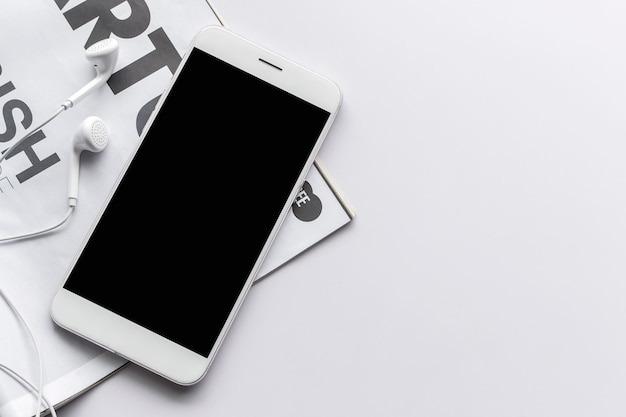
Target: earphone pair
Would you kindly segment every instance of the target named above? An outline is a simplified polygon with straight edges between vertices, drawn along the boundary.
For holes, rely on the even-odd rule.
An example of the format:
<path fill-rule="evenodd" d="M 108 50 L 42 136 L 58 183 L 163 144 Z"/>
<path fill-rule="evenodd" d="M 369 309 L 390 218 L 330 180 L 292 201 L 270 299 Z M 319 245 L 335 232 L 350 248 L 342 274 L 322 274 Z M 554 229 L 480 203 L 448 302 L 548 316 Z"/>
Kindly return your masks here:
<path fill-rule="evenodd" d="M 9 241 L 31 237 L 49 232 L 59 227 L 67 221 L 77 203 L 78 195 L 79 170 L 80 156 L 83 151 L 100 152 L 105 148 L 109 140 L 109 132 L 104 122 L 99 117 L 89 116 L 82 122 L 74 136 L 72 150 L 69 163 L 68 199 L 69 209 L 61 221 L 49 227 L 29 233 L 6 237 L 0 237 L 0 242 Z M 79 101 L 105 84 L 112 74 L 116 65 L 119 53 L 119 43 L 114 39 L 108 38 L 97 42 L 86 49 L 85 56 L 92 65 L 96 72 L 96 76 L 89 82 L 65 100 L 54 115 L 36 127 L 32 129 L 0 155 L 0 162 L 11 157 L 15 148 L 34 133 L 38 131 L 64 111 L 74 107 Z"/>
<path fill-rule="evenodd" d="M 73 138 L 73 144 L 69 162 L 68 202 L 69 208 L 64 218 L 55 225 L 34 232 L 10 237 L 0 238 L 0 242 L 22 239 L 39 235 L 52 231 L 66 222 L 77 204 L 80 157 L 83 151 L 100 152 L 105 148 L 109 141 L 109 133 L 106 125 L 99 117 L 89 116 L 81 123 Z M 30 131 L 0 155 L 0 162 L 11 156 L 12 151 L 22 142 L 55 118 L 62 112 L 76 105 L 79 101 L 98 88 L 106 83 L 113 72 L 118 57 L 119 45 L 114 39 L 106 39 L 94 44 L 86 50 L 86 57 L 92 64 L 96 72 L 95 78 L 65 100 L 58 111 L 51 117 L 41 124 Z M 40 416 L 43 410 L 47 409 L 52 416 L 56 417 L 56 412 L 53 404 L 45 398 L 43 391 L 43 365 L 39 346 L 30 328 L 24 319 L 3 291 L 0 288 L 0 296 L 9 306 L 27 331 L 35 346 L 39 368 L 39 380 L 37 386 L 29 382 L 26 378 L 3 363 L 0 363 L 0 370 L 30 391 L 37 397 L 37 410 L 36 415 Z"/>
<path fill-rule="evenodd" d="M 6 150 L 0 156 L 0 162 L 12 156 L 12 152 L 26 139 L 56 118 L 60 113 L 73 107 L 81 100 L 105 84 L 113 73 L 119 54 L 119 43 L 114 38 L 108 38 L 95 43 L 88 48 L 85 53 L 85 57 L 92 65 L 96 72 L 96 76 L 89 82 L 65 100 L 54 114 L 42 123 L 29 131 L 21 138 L 15 142 Z"/>
<path fill-rule="evenodd" d="M 109 132 L 106 125 L 99 117 L 90 116 L 83 121 L 74 135 L 69 163 L 68 200 L 69 208 L 64 218 L 55 225 L 30 233 L 10 237 L 0 238 L 0 242 L 22 239 L 39 235 L 52 231 L 66 222 L 76 206 L 78 198 L 78 185 L 80 158 L 83 151 L 100 152 L 105 148 L 109 141 Z M 105 39 L 94 44 L 85 51 L 86 57 L 96 71 L 96 77 L 65 100 L 57 112 L 48 119 L 27 133 L 0 155 L 0 162 L 12 155 L 12 151 L 22 142 L 47 124 L 64 111 L 73 107 L 89 94 L 106 83 L 115 68 L 120 47 L 115 39 Z M 30 391 L 37 397 L 37 410 L 36 415 L 40 416 L 43 410 L 47 409 L 52 416 L 56 417 L 56 411 L 53 404 L 45 398 L 43 391 L 43 364 L 38 344 L 30 328 L 22 316 L 0 288 L 0 298 L 3 298 L 26 329 L 36 348 L 39 368 L 39 380 L 37 386 L 29 382 L 26 378 L 3 363 L 0 363 L 0 370 Z"/>

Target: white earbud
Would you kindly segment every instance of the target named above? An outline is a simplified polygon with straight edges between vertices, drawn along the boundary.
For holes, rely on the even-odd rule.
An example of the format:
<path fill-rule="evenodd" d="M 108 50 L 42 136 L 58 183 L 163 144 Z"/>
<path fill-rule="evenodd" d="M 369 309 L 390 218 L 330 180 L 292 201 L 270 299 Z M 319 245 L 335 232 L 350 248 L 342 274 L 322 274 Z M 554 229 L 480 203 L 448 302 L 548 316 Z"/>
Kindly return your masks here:
<path fill-rule="evenodd" d="M 23 136 L 2 153 L 0 153 L 0 162 L 12 155 L 12 151 L 35 132 L 41 129 L 63 112 L 73 107 L 76 103 L 87 95 L 107 82 L 114 70 L 119 54 L 119 44 L 116 39 L 108 38 L 95 43 L 86 50 L 86 57 L 92 64 L 96 71 L 96 77 L 62 103 L 57 112 L 45 121 L 32 129 Z"/>
<path fill-rule="evenodd" d="M 76 133 L 73 140 L 73 148 L 70 156 L 69 167 L 69 174 L 68 195 L 70 208 L 76 206 L 78 194 L 80 155 L 85 150 L 92 152 L 100 152 L 107 146 L 109 139 L 109 132 L 104 122 L 98 117 L 94 116 L 90 116 L 83 121 Z"/>
<path fill-rule="evenodd" d="M 77 205 L 78 192 L 80 155 L 85 150 L 93 152 L 100 152 L 107 146 L 109 139 L 109 132 L 104 122 L 99 118 L 95 116 L 90 116 L 83 121 L 80 126 L 74 137 L 72 151 L 70 155 L 69 168 L 69 185 L 68 183 L 69 204 L 68 211 L 61 221 L 51 226 L 33 232 L 6 237 L 0 237 L 0 242 L 3 242 L 28 238 L 44 234 L 54 230 L 58 228 L 66 222 Z M 0 363 L 0 370 L 2 370 Z"/>
<path fill-rule="evenodd" d="M 114 38 L 108 38 L 95 43 L 86 50 L 86 57 L 92 64 L 96 71 L 96 77 L 91 81 L 67 99 L 64 104 L 67 108 L 71 108 L 80 100 L 94 90 L 105 84 L 113 72 L 119 55 L 119 43 Z"/>

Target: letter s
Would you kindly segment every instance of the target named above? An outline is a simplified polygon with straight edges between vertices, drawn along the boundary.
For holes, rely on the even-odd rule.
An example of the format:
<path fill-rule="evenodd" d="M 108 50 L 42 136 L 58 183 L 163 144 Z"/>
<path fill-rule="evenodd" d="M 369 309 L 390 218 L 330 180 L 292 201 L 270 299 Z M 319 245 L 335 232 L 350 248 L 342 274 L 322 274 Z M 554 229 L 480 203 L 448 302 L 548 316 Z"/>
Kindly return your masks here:
<path fill-rule="evenodd" d="M 20 110 L 23 115 L 21 123 L 22 127 L 26 130 L 32 124 L 33 118 L 29 107 L 22 100 L 13 99 L 6 102 L 2 111 L 3 117 L 6 124 L 6 131 L 0 134 L 0 142 L 7 142 L 14 138 L 17 131 L 15 119 L 13 115 L 13 110 L 17 109 Z"/>

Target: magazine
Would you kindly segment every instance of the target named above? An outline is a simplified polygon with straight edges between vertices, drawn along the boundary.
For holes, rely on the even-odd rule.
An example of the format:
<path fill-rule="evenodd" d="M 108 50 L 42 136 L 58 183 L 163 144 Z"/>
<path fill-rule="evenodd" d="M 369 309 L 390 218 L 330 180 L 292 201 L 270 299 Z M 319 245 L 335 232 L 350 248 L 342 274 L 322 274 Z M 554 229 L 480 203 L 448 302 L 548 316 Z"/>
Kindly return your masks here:
<path fill-rule="evenodd" d="M 30 137 L 9 157 L 0 163 L 0 238 L 29 232 L 58 222 L 67 210 L 68 163 L 75 131 L 86 117 L 96 115 L 103 119 L 112 134 L 107 149 L 97 154 L 85 152 L 81 160 L 78 204 L 69 220 L 55 231 L 34 238 L 0 243 L 0 286 L 30 325 L 42 349 L 46 395 L 55 406 L 60 406 L 121 369 L 127 361 L 54 325 L 48 312 L 51 300 L 139 138 L 139 134 L 158 98 L 170 79 L 193 36 L 204 26 L 221 23 L 205 0 L 163 0 L 122 2 L 111 10 L 103 10 L 101 3 L 73 0 L 35 0 L 26 2 L 13 2 L 3 10 L 0 36 L 5 40 L 0 48 L 0 104 L 3 110 L 0 122 L 0 151 L 4 151 L 29 130 L 52 116 L 65 99 L 94 78 L 94 69 L 85 58 L 85 48 L 99 40 L 114 36 L 120 43 L 119 60 L 108 83 L 65 111 Z M 354 212 L 319 160 L 308 174 L 300 201 L 295 202 L 258 275 L 258 281 L 354 219 Z M 0 363 L 10 367 L 36 385 L 38 378 L 36 353 L 26 333 L 8 306 L 0 302 L 0 319 L 3 342 L 0 346 Z M 0 416 L 24 416 L 35 411 L 36 399 L 12 379 L 2 375 L 0 379 Z M 193 141 L 182 143 L 174 137 L 172 158 L 184 158 L 185 152 L 194 152 Z M 154 173 L 154 180 L 180 174 L 169 169 L 168 161 L 163 161 L 163 170 Z M 113 241 L 110 254 L 103 254 L 103 262 L 115 262 L 115 246 Z M 175 190 L 163 188 L 163 199 L 175 198 Z"/>

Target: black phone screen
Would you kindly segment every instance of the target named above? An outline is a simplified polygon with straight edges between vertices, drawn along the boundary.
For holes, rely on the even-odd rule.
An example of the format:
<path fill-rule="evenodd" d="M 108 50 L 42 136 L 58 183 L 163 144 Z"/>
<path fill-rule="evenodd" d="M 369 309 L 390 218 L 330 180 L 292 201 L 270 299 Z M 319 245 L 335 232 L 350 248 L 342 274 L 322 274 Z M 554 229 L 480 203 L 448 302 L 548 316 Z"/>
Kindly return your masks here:
<path fill-rule="evenodd" d="M 208 356 L 261 252 L 329 117 L 328 112 L 230 65 L 194 47 L 172 88 L 77 260 L 64 285 L 69 290 L 203 356 Z"/>

